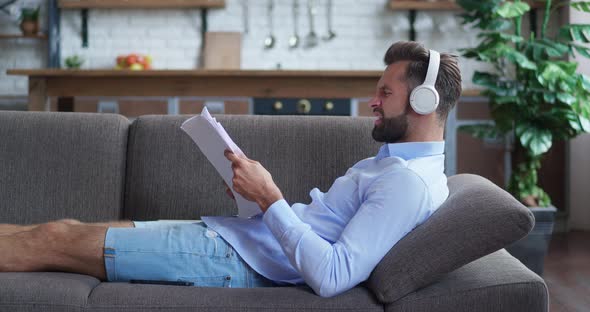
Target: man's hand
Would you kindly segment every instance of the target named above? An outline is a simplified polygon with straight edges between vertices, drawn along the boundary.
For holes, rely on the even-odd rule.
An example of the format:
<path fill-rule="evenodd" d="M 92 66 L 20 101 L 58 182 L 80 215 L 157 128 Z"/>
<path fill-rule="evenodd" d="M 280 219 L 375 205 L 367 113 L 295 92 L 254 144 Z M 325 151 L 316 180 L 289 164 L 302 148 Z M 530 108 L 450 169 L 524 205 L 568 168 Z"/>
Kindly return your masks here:
<path fill-rule="evenodd" d="M 232 162 L 232 169 L 234 174 L 232 182 L 233 184 L 233 189 L 246 199 L 257 203 L 265 213 L 269 206 L 278 200 L 283 199 L 283 195 L 274 182 L 270 173 L 257 161 L 251 160 L 244 156 L 241 157 L 228 150 L 224 153 L 226 158 Z"/>
<path fill-rule="evenodd" d="M 235 200 L 235 198 L 231 189 L 224 181 L 225 190 L 226 194 L 232 199 Z"/>

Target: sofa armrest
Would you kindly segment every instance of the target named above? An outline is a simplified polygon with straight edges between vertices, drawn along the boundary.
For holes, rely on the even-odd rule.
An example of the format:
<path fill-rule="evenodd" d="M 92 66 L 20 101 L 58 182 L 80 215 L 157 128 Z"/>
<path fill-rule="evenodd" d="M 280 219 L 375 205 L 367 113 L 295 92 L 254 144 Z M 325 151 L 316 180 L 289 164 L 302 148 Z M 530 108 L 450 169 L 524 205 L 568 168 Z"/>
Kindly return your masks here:
<path fill-rule="evenodd" d="M 491 312 L 522 311 L 535 311 L 539 312 L 548 311 L 548 288 L 543 280 L 503 249 L 474 261 L 444 276 L 437 282 L 410 294 L 386 306 L 386 311 L 394 312 L 403 311 L 452 311 L 456 312 L 469 311 Z"/>

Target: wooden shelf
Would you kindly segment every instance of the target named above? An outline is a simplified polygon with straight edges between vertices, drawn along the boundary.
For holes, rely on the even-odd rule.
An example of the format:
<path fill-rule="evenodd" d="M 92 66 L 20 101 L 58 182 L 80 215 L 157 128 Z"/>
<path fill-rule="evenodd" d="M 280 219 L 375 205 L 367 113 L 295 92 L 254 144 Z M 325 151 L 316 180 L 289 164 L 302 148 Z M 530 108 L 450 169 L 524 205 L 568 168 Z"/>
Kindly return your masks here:
<path fill-rule="evenodd" d="M 43 40 L 47 39 L 47 35 L 45 34 L 39 34 L 30 36 L 26 36 L 21 34 L 0 34 L 0 39 L 36 39 Z"/>
<path fill-rule="evenodd" d="M 57 5 L 61 8 L 66 9 L 78 9 L 101 8 L 151 8 L 155 9 L 160 8 L 221 8 L 225 7 L 225 0 L 59 0 Z"/>
<path fill-rule="evenodd" d="M 456 3 L 448 1 L 406 1 L 390 0 L 389 5 L 390 9 L 395 10 L 460 10 L 460 7 Z"/>
<path fill-rule="evenodd" d="M 439 1 L 417 0 L 389 0 L 389 8 L 393 10 L 442 10 L 459 11 L 463 9 L 453 1 Z M 537 1 L 527 1 L 532 8 L 540 8 L 544 7 L 545 3 Z"/>

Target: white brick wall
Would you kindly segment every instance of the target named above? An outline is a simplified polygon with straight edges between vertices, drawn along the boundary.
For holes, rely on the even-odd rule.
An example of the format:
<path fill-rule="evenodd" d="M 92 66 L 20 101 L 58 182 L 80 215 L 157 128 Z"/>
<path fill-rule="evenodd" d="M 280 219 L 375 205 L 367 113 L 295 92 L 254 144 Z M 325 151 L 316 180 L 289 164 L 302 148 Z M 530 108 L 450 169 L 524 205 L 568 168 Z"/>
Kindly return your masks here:
<path fill-rule="evenodd" d="M 16 68 L 39 68 L 46 67 L 47 52 L 46 47 L 46 42 L 42 40 L 30 39 L 2 39 L 0 42 L 0 97 L 26 94 L 28 89 L 27 80 L 26 78 L 11 76 L 6 76 L 6 70 Z M 20 34 L 20 30 L 17 23 L 13 19 L 0 11 L 0 33 L 5 34 L 11 34 L 15 33 Z M 27 0 L 25 4 L 33 4 L 38 3 L 42 5 L 41 10 L 41 25 L 45 25 L 46 9 L 46 1 L 38 0 Z"/>
<path fill-rule="evenodd" d="M 292 0 L 275 0 L 274 17 L 276 44 L 274 49 L 264 50 L 263 42 L 268 32 L 266 13 L 266 0 L 247 0 L 250 4 L 250 22 L 249 33 L 243 35 L 242 52 L 242 69 L 275 69 L 279 63 L 282 69 L 374 69 L 379 70 L 383 68 L 382 57 L 388 46 L 394 41 L 407 39 L 407 14 L 403 12 L 393 12 L 387 9 L 384 0 L 334 0 L 334 27 L 337 37 L 329 42 L 321 41 L 317 48 L 289 50 L 288 39 L 293 32 Z M 61 30 L 62 34 L 61 49 L 62 59 L 74 54 L 80 55 L 86 59 L 83 68 L 113 68 L 116 55 L 136 52 L 149 54 L 153 57 L 155 69 L 190 69 L 196 67 L 200 48 L 200 11 L 196 9 L 180 10 L 155 10 L 135 9 L 131 10 L 98 9 L 89 11 L 89 48 L 81 48 L 80 10 L 62 10 Z M 0 96 L 27 94 L 26 78 L 5 76 L 5 68 L 37 68 L 46 66 L 46 42 L 20 39 L 16 40 L 0 40 Z M 426 43 L 428 47 L 447 52 L 456 52 L 457 48 L 475 43 L 475 34 L 459 25 L 452 17 L 454 13 L 448 12 L 418 13 L 418 40 Z M 209 31 L 243 31 L 242 0 L 227 0 L 225 9 L 209 11 Z M 318 7 L 315 23 L 315 31 L 322 38 L 327 32 L 325 4 L 327 0 L 316 0 Z M 309 30 L 305 0 L 300 0 L 299 34 L 303 41 Z M 478 64 L 463 60 L 461 64 L 465 88 L 471 88 L 471 74 Z M 0 32 L 18 32 L 18 27 L 0 16 Z"/>

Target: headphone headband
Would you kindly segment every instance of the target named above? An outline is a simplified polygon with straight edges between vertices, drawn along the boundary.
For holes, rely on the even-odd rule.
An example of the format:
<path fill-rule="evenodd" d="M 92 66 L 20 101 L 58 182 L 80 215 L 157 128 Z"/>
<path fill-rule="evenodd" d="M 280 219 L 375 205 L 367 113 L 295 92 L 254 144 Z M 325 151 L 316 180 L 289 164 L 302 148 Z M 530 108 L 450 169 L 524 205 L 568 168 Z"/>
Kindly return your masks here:
<path fill-rule="evenodd" d="M 429 50 L 430 52 L 429 63 L 426 77 L 424 82 L 423 85 L 435 86 L 440 64 L 440 56 L 439 52 L 433 50 Z"/>

